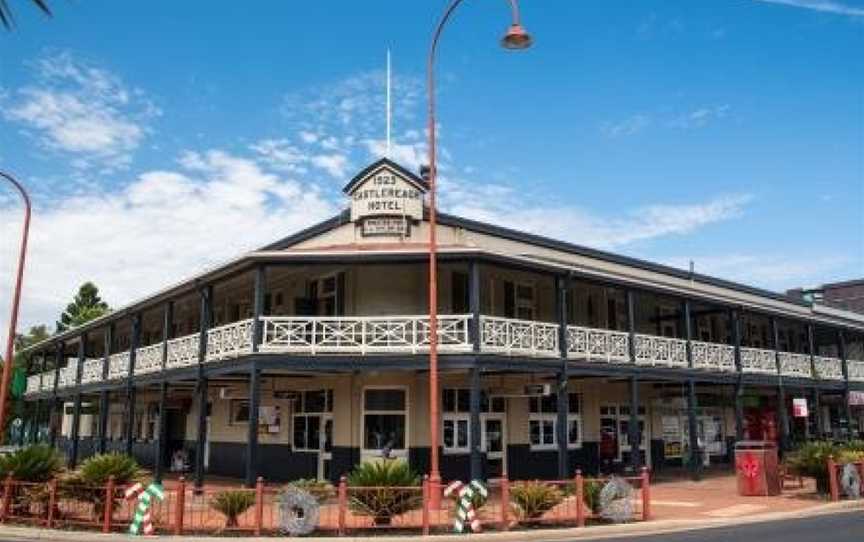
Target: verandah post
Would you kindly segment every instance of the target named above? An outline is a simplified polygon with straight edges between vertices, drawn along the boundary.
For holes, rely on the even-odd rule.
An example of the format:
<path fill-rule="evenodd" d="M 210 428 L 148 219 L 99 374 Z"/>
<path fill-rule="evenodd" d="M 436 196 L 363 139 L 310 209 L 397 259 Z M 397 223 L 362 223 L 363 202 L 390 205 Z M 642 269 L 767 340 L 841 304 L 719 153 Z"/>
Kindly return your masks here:
<path fill-rule="evenodd" d="M 575 479 L 576 493 L 577 509 L 576 513 L 577 527 L 584 527 L 585 525 L 584 493 L 584 480 L 581 469 L 577 469 Z"/>
<path fill-rule="evenodd" d="M 181 476 L 178 481 L 176 492 L 175 512 L 174 513 L 175 517 L 174 532 L 175 535 L 182 535 L 183 530 L 185 503 L 185 490 L 186 484 L 185 477 Z"/>
<path fill-rule="evenodd" d="M 641 476 L 642 520 L 647 521 L 651 519 L 650 474 L 649 469 L 643 466 Z"/>
<path fill-rule="evenodd" d="M 112 474 L 108 479 L 105 490 L 105 500 L 102 531 L 104 533 L 109 533 L 111 528 L 111 520 L 113 513 L 115 486 L 115 479 Z"/>
<path fill-rule="evenodd" d="M 569 436 L 568 419 L 570 408 L 568 386 L 569 379 L 568 374 L 568 363 L 567 326 L 568 322 L 567 293 L 570 281 L 565 277 L 555 277 L 556 305 L 558 328 L 559 353 L 562 366 L 557 378 L 556 395 L 556 405 L 557 409 L 556 428 L 558 479 L 563 480 L 569 476 Z"/>

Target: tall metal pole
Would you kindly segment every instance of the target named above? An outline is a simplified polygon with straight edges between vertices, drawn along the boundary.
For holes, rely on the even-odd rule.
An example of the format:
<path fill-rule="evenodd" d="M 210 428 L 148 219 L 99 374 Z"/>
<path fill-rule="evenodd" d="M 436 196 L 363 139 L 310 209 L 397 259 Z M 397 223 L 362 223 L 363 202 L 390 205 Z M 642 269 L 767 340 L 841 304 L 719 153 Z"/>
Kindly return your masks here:
<path fill-rule="evenodd" d="M 4 424 L 6 413 L 6 408 L 14 351 L 14 344 L 16 333 L 19 308 L 29 230 L 31 207 L 29 196 L 21 184 L 9 174 L 0 171 L 0 176 L 10 182 L 21 194 L 25 207 L 22 237 L 20 247 L 16 279 L 11 309 L 6 349 L 3 366 L 2 377 L 0 381 L 0 444 L 3 444 L 5 437 Z"/>
<path fill-rule="evenodd" d="M 427 68 L 428 112 L 428 144 L 429 176 L 428 180 L 429 190 L 429 281 L 428 289 L 429 303 L 429 362 L 430 458 L 430 473 L 429 478 L 436 496 L 441 480 L 439 465 L 438 435 L 440 424 L 438 386 L 437 258 L 437 225 L 436 188 L 437 174 L 435 88 L 434 67 L 438 42 L 444 27 L 457 7 L 461 4 L 464 0 L 452 0 L 445 10 L 434 31 L 428 55 Z M 511 9 L 512 21 L 511 28 L 503 43 L 507 47 L 507 38 L 512 34 L 525 41 L 519 41 L 514 48 L 526 47 L 530 44 L 530 40 L 521 28 L 517 0 L 508 0 Z"/>

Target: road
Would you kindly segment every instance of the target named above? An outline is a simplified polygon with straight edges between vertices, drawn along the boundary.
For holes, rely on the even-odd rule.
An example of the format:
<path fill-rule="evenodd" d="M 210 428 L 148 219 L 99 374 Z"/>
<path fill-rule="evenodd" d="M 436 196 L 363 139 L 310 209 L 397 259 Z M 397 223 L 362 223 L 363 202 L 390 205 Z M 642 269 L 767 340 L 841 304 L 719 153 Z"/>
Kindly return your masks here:
<path fill-rule="evenodd" d="M 750 524 L 735 527 L 726 527 L 676 533 L 635 537 L 630 534 L 620 538 L 641 542 L 810 542 L 862 542 L 864 538 L 864 513 L 856 511 L 799 519 Z M 582 542 L 589 539 L 578 539 Z"/>

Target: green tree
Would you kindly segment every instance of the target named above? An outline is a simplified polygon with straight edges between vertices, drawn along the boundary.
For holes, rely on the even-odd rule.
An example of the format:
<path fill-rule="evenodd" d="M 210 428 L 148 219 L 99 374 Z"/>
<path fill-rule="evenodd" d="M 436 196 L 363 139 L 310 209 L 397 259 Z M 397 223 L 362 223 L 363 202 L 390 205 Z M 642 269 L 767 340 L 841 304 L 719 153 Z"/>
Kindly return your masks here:
<path fill-rule="evenodd" d="M 14 20 L 12 12 L 8 5 L 7 0 L 0 0 L 0 24 L 8 29 L 12 26 Z M 51 12 L 45 0 L 29 0 L 46 15 L 51 15 Z"/>
<path fill-rule="evenodd" d="M 98 288 L 91 282 L 85 282 L 79 289 L 72 302 L 68 304 L 57 323 L 57 332 L 62 332 L 78 326 L 107 314 L 110 310 L 108 305 L 100 298 Z"/>

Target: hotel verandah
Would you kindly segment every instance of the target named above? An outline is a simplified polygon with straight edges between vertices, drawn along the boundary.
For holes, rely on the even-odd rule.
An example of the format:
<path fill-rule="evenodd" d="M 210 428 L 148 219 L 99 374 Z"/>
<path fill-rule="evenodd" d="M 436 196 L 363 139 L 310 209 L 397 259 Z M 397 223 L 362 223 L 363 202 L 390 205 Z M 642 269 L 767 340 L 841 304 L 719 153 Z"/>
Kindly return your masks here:
<path fill-rule="evenodd" d="M 726 462 L 736 439 L 775 439 L 785 447 L 814 436 L 849 439 L 860 428 L 860 413 L 849 398 L 864 387 L 864 316 L 754 288 L 443 214 L 438 221 L 442 472 L 445 480 L 507 476 L 513 479 L 570 477 L 577 468 L 587 472 L 680 465 L 691 448 L 700 448 L 700 462 Z M 27 439 L 49 441 L 64 450 L 71 464 L 105 449 L 130 452 L 160 477 L 176 461 L 185 463 L 199 485 L 207 474 L 253 479 L 337 478 L 362 460 L 380 457 L 384 449 L 425 473 L 429 464 L 427 253 L 428 226 L 423 209 L 424 180 L 396 164 L 382 159 L 358 174 L 346 187 L 353 209 L 28 349 Z M 792 417 L 793 398 L 808 399 L 809 417 Z"/>

